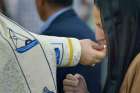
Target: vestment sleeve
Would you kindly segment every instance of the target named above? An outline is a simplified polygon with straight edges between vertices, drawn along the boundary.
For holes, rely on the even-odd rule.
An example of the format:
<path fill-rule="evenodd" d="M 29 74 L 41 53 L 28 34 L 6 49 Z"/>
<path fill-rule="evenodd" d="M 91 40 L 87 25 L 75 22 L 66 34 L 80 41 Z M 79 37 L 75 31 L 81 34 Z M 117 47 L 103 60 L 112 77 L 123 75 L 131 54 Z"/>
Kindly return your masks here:
<path fill-rule="evenodd" d="M 79 40 L 74 38 L 57 37 L 52 36 L 47 36 L 40 35 L 36 37 L 39 37 L 39 41 L 43 42 L 41 43 L 46 45 L 42 45 L 44 46 L 44 48 L 48 46 L 48 44 L 50 48 L 51 47 L 55 57 L 57 66 L 62 67 L 68 67 L 77 65 L 79 62 L 81 54 L 81 48 Z"/>
<path fill-rule="evenodd" d="M 79 40 L 74 38 L 58 37 L 52 36 L 48 36 L 38 35 L 30 32 L 25 29 L 16 23 L 2 15 L 0 17 L 0 22 L 2 26 L 3 26 L 5 31 L 3 31 L 2 29 L 1 34 L 3 34 L 5 38 L 13 40 L 13 43 L 16 48 L 15 50 L 20 53 L 22 53 L 22 54 L 31 50 L 35 47 L 39 45 L 40 45 L 42 49 L 40 50 L 43 51 L 46 55 L 50 55 L 47 57 L 53 57 L 53 60 L 55 60 L 55 62 L 57 65 L 58 66 L 62 66 L 66 67 L 69 66 L 73 66 L 77 65 L 80 59 L 81 53 L 81 48 Z M 52 64 L 54 64 L 54 61 L 53 62 Z"/>

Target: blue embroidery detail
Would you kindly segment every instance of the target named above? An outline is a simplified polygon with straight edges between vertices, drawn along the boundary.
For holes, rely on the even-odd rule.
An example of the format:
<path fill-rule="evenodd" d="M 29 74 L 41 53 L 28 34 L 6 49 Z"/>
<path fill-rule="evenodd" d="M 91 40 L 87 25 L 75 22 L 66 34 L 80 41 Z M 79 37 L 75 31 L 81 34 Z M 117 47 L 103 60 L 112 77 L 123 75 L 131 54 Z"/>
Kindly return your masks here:
<path fill-rule="evenodd" d="M 57 64 L 60 64 L 60 49 L 59 48 L 55 48 L 56 60 Z"/>
<path fill-rule="evenodd" d="M 16 48 L 16 51 L 20 53 L 23 53 L 31 49 L 38 44 L 39 44 L 38 40 L 28 40 L 25 42 L 25 46 L 18 48 Z"/>
<path fill-rule="evenodd" d="M 25 45 L 27 45 L 31 42 L 33 41 L 29 39 L 25 41 Z"/>
<path fill-rule="evenodd" d="M 44 93 L 55 93 L 51 91 L 49 91 L 47 87 L 44 87 L 43 92 Z"/>

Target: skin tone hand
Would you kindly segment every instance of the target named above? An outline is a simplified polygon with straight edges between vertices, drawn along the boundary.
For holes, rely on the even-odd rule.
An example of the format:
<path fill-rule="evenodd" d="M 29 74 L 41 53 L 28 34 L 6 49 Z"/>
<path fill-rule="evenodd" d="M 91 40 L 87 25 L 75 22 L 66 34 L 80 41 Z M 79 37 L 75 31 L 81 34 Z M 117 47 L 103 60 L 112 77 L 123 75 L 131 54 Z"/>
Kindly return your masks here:
<path fill-rule="evenodd" d="M 101 62 L 101 60 L 105 58 L 106 54 L 106 47 L 98 44 L 95 42 L 88 39 L 84 39 L 86 40 L 80 40 L 81 48 L 81 53 L 80 64 L 87 65 L 91 65 L 96 64 L 100 62 Z"/>
<path fill-rule="evenodd" d="M 101 62 L 101 61 L 106 55 L 106 47 L 104 47 L 99 44 L 88 39 L 84 39 L 86 40 L 80 40 L 80 43 L 82 48 L 81 51 L 82 49 L 81 53 L 82 51 L 81 56 L 80 63 L 84 65 L 90 65 L 95 64 Z M 67 93 L 89 93 L 87 87 L 85 80 L 82 75 L 77 74 L 75 75 L 69 74 L 65 77 L 67 78 L 63 81 L 64 88 L 64 92 Z"/>
<path fill-rule="evenodd" d="M 70 74 L 69 74 L 65 77 L 67 78 L 63 81 L 64 89 L 64 93 L 89 93 L 87 87 L 84 77 L 79 74 L 74 75 Z"/>

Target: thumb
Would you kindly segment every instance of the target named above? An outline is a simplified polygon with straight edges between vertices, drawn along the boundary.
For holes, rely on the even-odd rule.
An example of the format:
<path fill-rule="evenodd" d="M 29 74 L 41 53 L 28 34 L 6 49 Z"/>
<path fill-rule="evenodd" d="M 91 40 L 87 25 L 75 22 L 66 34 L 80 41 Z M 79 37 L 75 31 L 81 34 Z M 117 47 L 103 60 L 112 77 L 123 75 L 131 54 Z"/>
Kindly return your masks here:
<path fill-rule="evenodd" d="M 91 43 L 92 48 L 98 50 L 102 50 L 104 47 L 101 45 L 100 45 L 97 43 L 93 41 Z"/>
<path fill-rule="evenodd" d="M 80 82 L 81 81 L 86 84 L 86 82 L 83 76 L 79 74 L 76 74 L 75 77 L 76 78 L 79 80 L 79 84 Z"/>

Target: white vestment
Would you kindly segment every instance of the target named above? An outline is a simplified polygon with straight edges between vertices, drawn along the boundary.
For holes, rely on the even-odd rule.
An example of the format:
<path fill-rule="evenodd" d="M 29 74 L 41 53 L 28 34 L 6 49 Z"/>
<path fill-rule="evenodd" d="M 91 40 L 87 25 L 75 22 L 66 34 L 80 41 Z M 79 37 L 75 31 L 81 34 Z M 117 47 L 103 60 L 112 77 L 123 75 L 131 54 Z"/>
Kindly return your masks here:
<path fill-rule="evenodd" d="M 4 16 L 4 15 L 0 14 L 0 93 L 56 93 L 56 87 L 57 89 L 56 82 L 56 66 L 73 66 L 77 65 L 80 59 L 81 53 L 81 47 L 79 41 L 79 40 L 73 38 L 55 37 L 37 35 L 29 32 L 25 29 L 18 25 L 14 22 Z"/>

